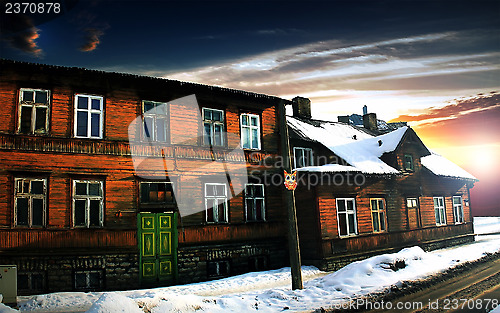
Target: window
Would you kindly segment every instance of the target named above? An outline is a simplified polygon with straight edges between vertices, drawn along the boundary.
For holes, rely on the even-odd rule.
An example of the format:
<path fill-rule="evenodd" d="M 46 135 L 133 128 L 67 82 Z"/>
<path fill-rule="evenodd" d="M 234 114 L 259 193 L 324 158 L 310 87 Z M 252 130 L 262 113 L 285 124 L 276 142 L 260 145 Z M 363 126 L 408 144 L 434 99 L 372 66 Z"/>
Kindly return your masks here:
<path fill-rule="evenodd" d="M 260 121 L 258 115 L 250 114 L 241 114 L 241 142 L 242 148 L 247 149 L 253 149 L 260 150 Z"/>
<path fill-rule="evenodd" d="M 222 261 L 211 261 L 207 262 L 207 267 L 208 277 L 212 278 L 221 277 L 226 277 L 230 275 L 230 266 L 229 261 L 225 260 L 220 260 Z"/>
<path fill-rule="evenodd" d="M 220 146 L 224 146 L 224 137 L 223 133 L 224 129 L 224 111 L 220 110 L 213 109 L 203 108 L 203 125 L 204 129 L 203 138 L 203 145 Z"/>
<path fill-rule="evenodd" d="M 31 178 L 15 178 L 15 226 L 38 227 L 42 227 L 45 225 L 46 205 L 46 198 L 47 192 L 46 185 L 47 179 Z"/>
<path fill-rule="evenodd" d="M 413 159 L 412 155 L 406 154 L 404 156 L 404 170 L 408 171 L 412 171 L 414 170 L 414 166 Z"/>
<path fill-rule="evenodd" d="M 103 181 L 93 181 L 75 180 L 73 183 L 73 223 L 75 227 L 103 227 Z"/>
<path fill-rule="evenodd" d="M 446 225 L 446 215 L 444 202 L 444 198 L 442 197 L 435 197 L 433 198 L 434 202 L 435 215 L 436 221 L 436 225 L 438 226 L 442 225 Z"/>
<path fill-rule="evenodd" d="M 75 137 L 84 138 L 94 138 L 101 139 L 103 136 L 103 97 L 87 95 L 76 95 L 75 98 Z"/>
<path fill-rule="evenodd" d="M 167 103 L 156 102 L 150 101 L 142 101 L 143 125 L 144 123 L 143 132 L 143 139 L 154 142 L 167 142 L 168 138 L 168 110 Z"/>
<path fill-rule="evenodd" d="M 173 183 L 169 182 L 140 182 L 140 191 L 141 195 L 140 200 L 142 204 L 174 204 L 175 200 L 173 188 Z"/>
<path fill-rule="evenodd" d="M 420 215 L 418 203 L 418 199 L 416 198 L 407 198 L 406 202 L 407 206 L 408 222 L 408 227 L 411 229 L 421 228 Z"/>
<path fill-rule="evenodd" d="M 339 236 L 349 236 L 357 234 L 357 223 L 356 218 L 355 199 L 353 198 L 337 198 L 336 201 L 337 213 L 339 232 Z"/>
<path fill-rule="evenodd" d="M 460 196 L 453 196 L 453 206 L 454 220 L 455 224 L 465 223 L 464 222 L 464 217 L 462 201 L 462 197 Z"/>
<path fill-rule="evenodd" d="M 371 198 L 370 202 L 372 217 L 373 231 L 376 232 L 382 232 L 386 231 L 386 219 L 385 200 L 382 198 Z"/>
<path fill-rule="evenodd" d="M 212 183 L 205 183 L 205 198 L 206 220 L 207 223 L 228 223 L 227 201 L 227 197 L 226 184 Z"/>
<path fill-rule="evenodd" d="M 43 134 L 48 133 L 50 92 L 48 90 L 36 89 L 31 89 L 21 88 L 20 90 L 19 109 L 18 132 L 25 134 Z"/>
<path fill-rule="evenodd" d="M 294 166 L 295 168 L 299 168 L 307 166 L 312 166 L 313 164 L 313 158 L 312 149 L 308 148 L 295 147 L 293 148 L 294 154 Z"/>
<path fill-rule="evenodd" d="M 264 188 L 264 184 L 245 184 L 245 197 L 246 219 L 248 221 L 265 221 L 265 207 Z"/>
<path fill-rule="evenodd" d="M 19 272 L 17 278 L 18 289 L 24 293 L 30 293 L 41 292 L 45 290 L 45 272 Z"/>
<path fill-rule="evenodd" d="M 94 290 L 102 288 L 102 271 L 76 271 L 74 275 L 75 287 L 76 290 Z"/>
<path fill-rule="evenodd" d="M 248 262 L 248 270 L 251 271 L 261 271 L 266 270 L 270 267 L 268 267 L 269 262 L 268 260 L 268 256 L 255 256 L 253 257 L 249 257 Z"/>

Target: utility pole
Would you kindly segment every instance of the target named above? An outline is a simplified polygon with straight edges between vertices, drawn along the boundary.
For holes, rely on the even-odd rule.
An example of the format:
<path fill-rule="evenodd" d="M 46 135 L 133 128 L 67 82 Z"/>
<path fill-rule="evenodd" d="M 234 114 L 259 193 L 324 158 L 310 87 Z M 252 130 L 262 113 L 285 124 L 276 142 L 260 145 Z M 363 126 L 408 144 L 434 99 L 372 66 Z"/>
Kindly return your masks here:
<path fill-rule="evenodd" d="M 288 244 L 291 269 L 292 289 L 294 290 L 299 289 L 303 289 L 302 275 L 301 270 L 301 262 L 299 242 L 298 231 L 294 190 L 285 190 L 285 194 L 288 217 Z M 290 154 L 288 130 L 286 122 L 285 104 L 283 100 L 279 104 L 279 116 L 280 126 L 281 144 L 284 170 L 290 173 L 292 168 Z"/>

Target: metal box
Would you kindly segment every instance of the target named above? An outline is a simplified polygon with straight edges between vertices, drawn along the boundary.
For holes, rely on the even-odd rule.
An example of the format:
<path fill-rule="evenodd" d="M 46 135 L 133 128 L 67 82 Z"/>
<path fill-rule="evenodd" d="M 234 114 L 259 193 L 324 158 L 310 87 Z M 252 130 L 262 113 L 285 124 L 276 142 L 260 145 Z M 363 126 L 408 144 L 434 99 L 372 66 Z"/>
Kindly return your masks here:
<path fill-rule="evenodd" d="M 17 269 L 15 265 L 0 265 L 0 292 L 3 296 L 2 303 L 13 304 L 17 304 Z"/>

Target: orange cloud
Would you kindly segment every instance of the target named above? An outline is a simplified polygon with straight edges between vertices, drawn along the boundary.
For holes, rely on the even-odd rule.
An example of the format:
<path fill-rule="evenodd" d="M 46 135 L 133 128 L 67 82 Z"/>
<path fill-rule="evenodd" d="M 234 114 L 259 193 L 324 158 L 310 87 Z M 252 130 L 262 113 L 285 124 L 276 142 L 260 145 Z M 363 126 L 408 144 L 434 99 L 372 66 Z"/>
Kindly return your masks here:
<path fill-rule="evenodd" d="M 500 102 L 500 95 L 495 90 L 488 95 L 479 95 L 470 99 L 456 100 L 455 104 L 448 105 L 444 107 L 436 108 L 430 108 L 426 113 L 415 115 L 401 115 L 391 121 L 395 121 L 418 122 L 438 118 L 443 118 L 456 117 L 463 114 L 467 114 L 468 111 L 474 111 L 487 109 L 493 107 L 498 106 Z"/>
<path fill-rule="evenodd" d="M 85 36 L 85 40 L 86 42 L 80 47 L 80 51 L 87 52 L 89 52 L 95 50 L 100 43 L 100 37 L 105 33 L 101 30 L 96 28 L 88 28 L 84 30 L 86 34 Z"/>
<path fill-rule="evenodd" d="M 33 20 L 24 15 L 13 15 L 9 16 L 9 20 L 5 23 L 6 27 L 1 31 L 2 39 L 7 42 L 11 47 L 33 55 L 36 57 L 42 57 L 43 53 L 42 49 L 38 47 L 36 40 L 40 37 L 40 30 L 34 26 Z"/>

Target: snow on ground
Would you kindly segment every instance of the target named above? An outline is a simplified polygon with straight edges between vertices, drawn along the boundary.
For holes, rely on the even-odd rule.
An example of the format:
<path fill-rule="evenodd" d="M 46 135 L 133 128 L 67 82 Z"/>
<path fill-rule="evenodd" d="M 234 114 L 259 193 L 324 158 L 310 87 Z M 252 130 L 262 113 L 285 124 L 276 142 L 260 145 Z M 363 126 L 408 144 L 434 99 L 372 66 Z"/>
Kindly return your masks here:
<path fill-rule="evenodd" d="M 404 281 L 418 280 L 468 261 L 473 261 L 489 253 L 500 251 L 500 234 L 476 236 L 476 242 L 460 246 L 428 252 L 418 247 L 406 248 L 397 253 L 380 255 L 361 261 L 353 263 L 333 273 L 324 273 L 313 267 L 303 266 L 304 290 L 290 290 L 290 268 L 270 271 L 251 273 L 214 281 L 186 285 L 152 289 L 102 293 L 58 293 L 20 298 L 20 311 L 25 312 L 71 312 L 110 313 L 119 312 L 136 313 L 147 311 L 154 313 L 165 312 L 286 312 L 309 311 L 322 307 L 327 308 L 340 306 L 342 302 L 358 296 L 381 291 L 390 286 L 398 286 Z M 475 232 L 479 234 L 500 232 L 500 218 L 475 218 Z M 396 271 L 390 268 L 398 261 L 403 262 L 407 266 Z"/>

